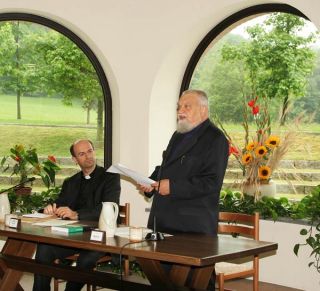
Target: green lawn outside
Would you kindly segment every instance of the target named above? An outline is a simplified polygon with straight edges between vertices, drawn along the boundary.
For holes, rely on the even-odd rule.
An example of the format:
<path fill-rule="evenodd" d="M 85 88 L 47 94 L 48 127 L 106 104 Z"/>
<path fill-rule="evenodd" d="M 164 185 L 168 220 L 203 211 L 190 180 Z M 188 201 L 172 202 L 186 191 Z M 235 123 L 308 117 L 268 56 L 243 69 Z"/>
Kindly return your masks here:
<path fill-rule="evenodd" d="M 70 144 L 77 139 L 82 138 L 89 138 L 95 143 L 98 157 L 103 157 L 103 144 L 96 142 L 96 112 L 91 110 L 91 122 L 89 126 L 86 125 L 86 113 L 79 101 L 75 101 L 73 106 L 67 106 L 62 103 L 61 99 L 48 97 L 22 97 L 21 102 L 22 120 L 16 120 L 16 96 L 4 95 L 0 95 L 0 133 L 1 137 L 0 150 L 0 157 L 9 154 L 9 149 L 16 144 L 22 144 L 27 147 L 30 146 L 36 147 L 39 155 L 42 156 L 53 155 L 63 157 L 70 157 L 69 148 Z"/>
<path fill-rule="evenodd" d="M 90 138 L 96 145 L 98 157 L 103 157 L 103 145 L 99 144 L 95 142 L 96 134 L 95 124 L 96 120 L 96 112 L 92 110 L 91 117 L 91 124 L 87 127 L 85 123 L 86 119 L 86 113 L 79 102 L 75 102 L 73 106 L 67 106 L 63 105 L 60 99 L 47 97 L 22 97 L 21 105 L 22 107 L 22 119 L 17 122 L 16 115 L 16 96 L 0 95 L 0 132 L 2 139 L 0 146 L 0 157 L 9 153 L 9 148 L 16 144 L 22 144 L 26 146 L 33 146 L 37 148 L 39 155 L 54 155 L 62 157 L 67 157 L 70 155 L 68 149 L 70 144 L 75 140 L 81 138 Z M 298 129 L 294 129 L 298 134 L 294 145 L 285 157 L 285 159 L 307 160 L 320 160 L 320 124 L 300 124 Z M 225 128 L 235 142 L 242 148 L 243 144 L 244 131 L 241 124 L 224 124 Z M 279 128 L 275 125 L 271 126 L 273 134 L 279 134 Z M 254 130 L 254 126 L 249 127 Z"/>
<path fill-rule="evenodd" d="M 21 111 L 22 119 L 17 121 L 16 104 L 16 96 L 6 95 L 0 95 L 0 123 L 34 124 L 67 125 L 86 125 L 86 111 L 81 106 L 80 101 L 76 100 L 74 101 L 72 106 L 67 106 L 62 103 L 61 99 L 49 97 L 21 97 Z M 95 127 L 97 115 L 96 111 L 92 110 L 91 112 L 90 125 Z"/>
<path fill-rule="evenodd" d="M 0 157 L 9 154 L 9 149 L 16 144 L 24 144 L 26 147 L 31 146 L 37 148 L 38 154 L 41 156 L 54 155 L 58 157 L 70 157 L 69 149 L 70 145 L 76 140 L 82 138 L 87 138 L 92 140 L 96 147 L 96 152 L 98 157 L 103 157 L 103 145 L 96 142 L 96 129 L 89 128 L 55 127 L 22 126 L 10 125 L 0 125 L 0 133 L 2 137 L 2 141 L 0 144 Z"/>

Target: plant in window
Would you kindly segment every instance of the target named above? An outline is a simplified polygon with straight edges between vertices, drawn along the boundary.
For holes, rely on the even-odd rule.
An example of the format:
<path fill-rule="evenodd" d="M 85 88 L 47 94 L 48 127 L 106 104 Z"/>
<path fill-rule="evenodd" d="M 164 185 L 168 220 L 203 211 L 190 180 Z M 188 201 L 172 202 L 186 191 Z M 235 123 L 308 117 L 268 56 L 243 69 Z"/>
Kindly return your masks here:
<path fill-rule="evenodd" d="M 280 161 L 288 151 L 294 140 L 294 133 L 291 131 L 285 134 L 283 138 L 277 135 L 271 133 L 271 127 L 270 116 L 268 110 L 268 101 L 266 97 L 259 98 L 258 96 L 250 99 L 245 98 L 243 109 L 243 126 L 245 135 L 244 136 L 244 145 L 241 149 L 233 140 L 232 137 L 228 134 L 219 120 L 218 121 L 219 124 L 229 140 L 229 154 L 235 157 L 243 173 L 243 179 L 242 186 L 245 193 L 250 185 L 253 189 L 253 193 L 256 200 L 259 198 L 260 192 L 260 185 L 268 183 L 271 179 L 272 175 L 279 165 Z M 249 125 L 254 125 L 254 130 L 249 130 Z"/>
<path fill-rule="evenodd" d="M 61 169 L 57 164 L 54 156 L 49 156 L 44 160 L 40 163 L 36 148 L 31 147 L 27 149 L 22 145 L 16 145 L 10 149 L 10 156 L 4 156 L 1 161 L 1 167 L 3 170 L 5 172 L 11 169 L 12 171 L 10 176 L 19 176 L 19 183 L 23 183 L 27 180 L 29 175 L 35 175 L 40 176 L 42 180 L 44 185 L 49 189 L 51 185 L 55 187 L 55 178 L 56 172 Z"/>
<path fill-rule="evenodd" d="M 307 217 L 310 227 L 301 229 L 300 234 L 305 237 L 305 243 L 299 244 L 294 245 L 294 252 L 298 257 L 298 253 L 301 246 L 309 246 L 311 249 L 310 257 L 313 257 L 313 260 L 309 263 L 309 267 L 313 266 L 320 274 L 320 185 L 318 185 L 312 192 L 310 195 L 308 195 L 301 200 L 300 205 L 301 205 L 300 210 L 302 209 L 304 217 Z"/>

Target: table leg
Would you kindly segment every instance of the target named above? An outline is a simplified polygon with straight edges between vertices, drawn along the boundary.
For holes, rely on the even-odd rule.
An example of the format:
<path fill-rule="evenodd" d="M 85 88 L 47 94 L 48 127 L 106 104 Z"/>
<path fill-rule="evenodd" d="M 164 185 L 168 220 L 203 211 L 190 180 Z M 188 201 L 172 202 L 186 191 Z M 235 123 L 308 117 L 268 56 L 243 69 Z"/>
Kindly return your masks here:
<path fill-rule="evenodd" d="M 29 242 L 13 239 L 8 238 L 2 250 L 3 254 L 23 257 L 32 258 L 36 248 L 36 243 Z M 14 270 L 6 267 L 2 261 L 0 267 L 2 270 L 3 275 L 0 284 L 0 290 L 4 290 L 8 291 L 15 290 L 23 290 L 19 283 L 20 280 L 24 272 Z"/>
<path fill-rule="evenodd" d="M 170 272 L 170 278 L 172 282 L 173 282 L 175 286 L 185 286 L 191 268 L 190 266 L 178 265 L 173 265 Z"/>
<path fill-rule="evenodd" d="M 191 279 L 189 284 L 188 282 L 188 287 L 205 290 L 209 283 L 211 277 L 214 270 L 214 266 L 199 267 L 195 267 L 191 268 L 190 266 L 182 265 L 177 265 L 173 264 L 169 276 L 170 280 L 169 281 L 166 273 L 161 265 L 161 261 L 140 258 L 136 258 L 141 267 L 151 284 L 151 285 L 159 288 L 159 290 L 173 290 L 175 286 L 181 287 L 186 286 L 187 280 L 190 273 Z"/>
<path fill-rule="evenodd" d="M 193 273 L 191 283 L 189 287 L 197 289 L 201 289 L 205 290 L 206 289 L 208 285 L 213 272 L 214 272 L 214 265 L 210 265 L 212 266 L 200 267 L 196 267 L 193 269 Z"/>
<path fill-rule="evenodd" d="M 148 259 L 140 258 L 136 258 L 143 271 L 147 277 L 152 286 L 156 289 L 163 290 L 174 290 L 173 286 L 168 278 L 168 277 L 163 268 L 161 265 L 160 261 Z"/>

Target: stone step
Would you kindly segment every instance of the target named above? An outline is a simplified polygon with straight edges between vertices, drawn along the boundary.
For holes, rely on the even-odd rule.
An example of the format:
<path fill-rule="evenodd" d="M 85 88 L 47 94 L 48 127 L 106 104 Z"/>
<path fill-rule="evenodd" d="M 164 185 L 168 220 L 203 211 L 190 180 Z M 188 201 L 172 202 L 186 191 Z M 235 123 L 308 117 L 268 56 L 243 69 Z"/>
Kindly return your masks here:
<path fill-rule="evenodd" d="M 314 187 L 320 184 L 319 183 L 318 181 L 287 181 L 274 179 L 277 189 L 277 193 L 283 193 L 290 194 L 303 195 L 310 194 Z M 223 187 L 232 190 L 236 190 L 240 191 L 241 189 L 241 185 L 240 187 L 241 180 L 236 181 L 232 179 L 229 179 L 225 178 L 224 180 Z"/>
<path fill-rule="evenodd" d="M 16 176 L 2 175 L 0 177 L 0 188 L 5 189 L 4 185 L 8 185 L 8 187 L 15 185 L 19 183 L 19 177 Z M 32 185 L 32 187 L 40 187 L 44 186 L 41 177 L 37 176 L 34 176 L 36 179 L 32 182 L 27 183 L 27 186 Z M 57 175 L 55 181 L 57 186 L 62 185 L 63 182 L 66 177 L 68 177 L 69 176 L 65 176 Z"/>
<path fill-rule="evenodd" d="M 320 185 L 320 169 L 278 169 L 273 173 L 273 177 L 280 180 L 284 180 L 311 181 L 318 181 Z M 225 178 L 232 179 L 242 179 L 242 170 L 239 168 L 228 168 L 226 172 Z"/>
<path fill-rule="evenodd" d="M 279 164 L 279 168 L 286 169 L 319 169 L 320 167 L 320 161 L 310 160 L 311 161 L 305 160 L 281 160 Z M 228 162 L 228 168 L 239 168 L 239 164 L 237 160 L 235 158 L 231 157 L 230 158 Z"/>

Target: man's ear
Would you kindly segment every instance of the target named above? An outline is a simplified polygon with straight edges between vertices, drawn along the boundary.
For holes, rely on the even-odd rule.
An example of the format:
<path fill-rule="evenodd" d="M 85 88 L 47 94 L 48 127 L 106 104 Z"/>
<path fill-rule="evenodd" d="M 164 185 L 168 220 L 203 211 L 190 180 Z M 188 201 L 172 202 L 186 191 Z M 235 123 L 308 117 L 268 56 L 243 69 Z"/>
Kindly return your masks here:
<path fill-rule="evenodd" d="M 76 163 L 74 164 L 78 164 L 77 159 L 73 156 L 72 155 L 72 160 Z"/>
<path fill-rule="evenodd" d="M 203 119 L 204 120 L 208 118 L 208 107 L 206 106 L 201 106 L 200 110 L 201 114 L 201 116 Z"/>

